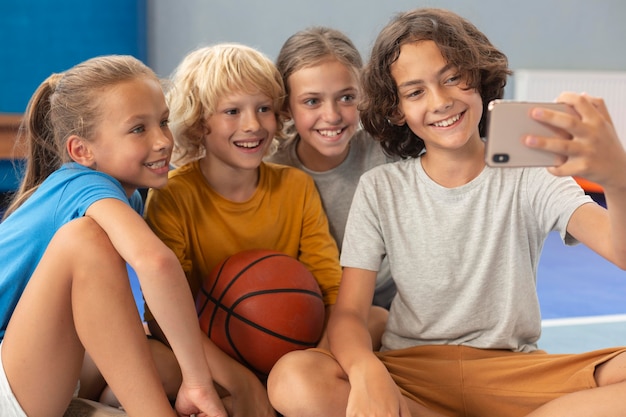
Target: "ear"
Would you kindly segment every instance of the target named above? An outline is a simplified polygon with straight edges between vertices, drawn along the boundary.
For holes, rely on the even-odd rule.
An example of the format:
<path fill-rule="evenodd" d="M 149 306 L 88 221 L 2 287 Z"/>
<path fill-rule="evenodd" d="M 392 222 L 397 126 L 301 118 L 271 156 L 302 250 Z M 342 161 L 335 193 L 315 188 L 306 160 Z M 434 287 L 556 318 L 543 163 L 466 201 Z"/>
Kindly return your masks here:
<path fill-rule="evenodd" d="M 71 159 L 80 164 L 87 167 L 91 167 L 95 165 L 95 159 L 88 142 L 82 138 L 76 135 L 73 135 L 68 138 L 66 146 L 67 151 Z"/>

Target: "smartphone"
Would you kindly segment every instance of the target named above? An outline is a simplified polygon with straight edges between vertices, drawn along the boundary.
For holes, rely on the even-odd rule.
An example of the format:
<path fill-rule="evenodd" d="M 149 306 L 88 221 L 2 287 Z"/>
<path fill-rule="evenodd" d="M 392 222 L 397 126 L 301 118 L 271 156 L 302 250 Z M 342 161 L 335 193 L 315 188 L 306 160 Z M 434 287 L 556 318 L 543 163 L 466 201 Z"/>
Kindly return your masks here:
<path fill-rule="evenodd" d="M 495 167 L 518 167 L 553 166 L 558 163 L 558 156 L 550 152 L 528 147 L 522 143 L 522 137 L 529 135 L 553 137 L 566 137 L 565 133 L 531 118 L 530 113 L 531 109 L 538 107 L 575 114 L 574 110 L 568 104 L 549 102 L 527 102 L 504 100 L 493 100 L 488 104 L 487 127 L 485 154 L 485 161 L 487 165 Z"/>

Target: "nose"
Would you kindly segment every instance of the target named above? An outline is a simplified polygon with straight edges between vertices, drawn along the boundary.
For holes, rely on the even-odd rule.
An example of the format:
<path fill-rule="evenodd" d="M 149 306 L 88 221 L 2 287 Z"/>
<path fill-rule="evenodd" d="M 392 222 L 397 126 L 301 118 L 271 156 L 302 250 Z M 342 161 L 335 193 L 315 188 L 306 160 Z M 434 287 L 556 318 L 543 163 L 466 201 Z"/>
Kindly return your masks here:
<path fill-rule="evenodd" d="M 242 113 L 242 130 L 245 132 L 255 132 L 259 130 L 261 126 L 258 115 L 257 111 L 246 111 Z"/>
<path fill-rule="evenodd" d="M 333 101 L 329 101 L 324 103 L 322 117 L 324 121 L 330 124 L 338 124 L 342 121 L 342 117 L 337 103 Z"/>
<path fill-rule="evenodd" d="M 160 130 L 156 135 L 154 142 L 154 146 L 159 152 L 166 151 L 170 151 L 173 147 L 173 137 L 171 132 L 168 127 Z"/>
<path fill-rule="evenodd" d="M 434 112 L 444 112 L 448 110 L 453 104 L 453 99 L 448 93 L 444 86 L 439 88 L 432 89 L 430 94 L 431 108 Z"/>

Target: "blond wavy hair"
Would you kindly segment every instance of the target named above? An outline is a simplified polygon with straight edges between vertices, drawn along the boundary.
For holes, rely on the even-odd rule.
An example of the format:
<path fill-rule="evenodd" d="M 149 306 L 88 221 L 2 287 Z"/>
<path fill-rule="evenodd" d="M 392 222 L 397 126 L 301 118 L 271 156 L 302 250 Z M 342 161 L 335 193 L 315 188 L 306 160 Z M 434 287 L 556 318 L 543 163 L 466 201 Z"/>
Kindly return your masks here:
<path fill-rule="evenodd" d="M 233 92 L 262 93 L 273 100 L 273 108 L 277 122 L 277 135 L 281 135 L 284 117 L 281 112 L 285 97 L 285 92 L 282 78 L 273 62 L 265 55 L 256 49 L 236 43 L 223 43 L 196 49 L 186 56 L 172 74 L 166 95 L 170 111 L 170 125 L 175 141 L 175 151 L 172 163 L 177 166 L 205 156 L 205 148 L 203 144 L 206 119 L 215 113 L 220 99 Z"/>

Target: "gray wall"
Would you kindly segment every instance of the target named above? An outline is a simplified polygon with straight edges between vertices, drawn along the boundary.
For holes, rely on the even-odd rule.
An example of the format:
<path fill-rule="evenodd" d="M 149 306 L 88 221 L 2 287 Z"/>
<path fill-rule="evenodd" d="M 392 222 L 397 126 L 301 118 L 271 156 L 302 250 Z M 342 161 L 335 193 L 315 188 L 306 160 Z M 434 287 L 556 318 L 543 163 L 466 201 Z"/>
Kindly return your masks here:
<path fill-rule="evenodd" d="M 257 48 L 274 59 L 286 38 L 296 31 L 312 25 L 330 26 L 341 30 L 351 37 L 365 58 L 378 32 L 394 13 L 422 6 L 447 8 L 469 19 L 490 38 L 493 43 L 507 54 L 512 68 L 606 70 L 626 70 L 626 0 L 427 0 L 421 1 L 395 0 L 187 0 L 148 0 L 148 62 L 160 76 L 168 76 L 185 54 L 198 46 L 221 42 L 240 42 Z"/>

